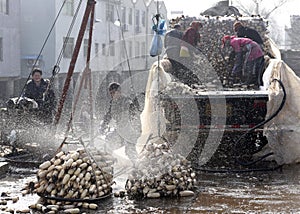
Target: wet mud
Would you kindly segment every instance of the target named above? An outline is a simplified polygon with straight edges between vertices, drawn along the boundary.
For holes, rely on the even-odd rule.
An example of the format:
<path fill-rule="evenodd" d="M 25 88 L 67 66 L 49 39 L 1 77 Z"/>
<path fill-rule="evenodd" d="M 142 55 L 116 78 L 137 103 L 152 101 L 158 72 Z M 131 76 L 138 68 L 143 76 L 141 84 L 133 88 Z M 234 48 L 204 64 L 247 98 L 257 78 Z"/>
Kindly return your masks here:
<path fill-rule="evenodd" d="M 113 195 L 97 203 L 99 207 L 96 211 L 90 210 L 82 211 L 86 213 L 300 213 L 300 164 L 291 166 L 285 166 L 280 170 L 268 172 L 238 173 L 201 173 L 197 175 L 198 181 L 196 188 L 196 194 L 192 197 L 148 199 L 131 199 L 127 196 L 121 197 L 114 197 Z M 21 190 L 28 182 L 36 180 L 36 169 L 20 168 L 10 167 L 10 172 L 4 175 L 0 179 L 0 193 L 6 193 L 10 196 L 19 198 L 18 202 L 8 200 L 6 205 L 0 205 L 0 207 L 7 207 L 16 212 L 26 211 L 29 205 L 36 203 L 40 197 L 34 194 L 22 196 Z M 113 192 L 123 190 L 125 185 L 130 168 L 123 168 L 115 179 L 116 183 L 113 187 Z M 31 210 L 31 213 L 39 213 L 37 212 Z"/>

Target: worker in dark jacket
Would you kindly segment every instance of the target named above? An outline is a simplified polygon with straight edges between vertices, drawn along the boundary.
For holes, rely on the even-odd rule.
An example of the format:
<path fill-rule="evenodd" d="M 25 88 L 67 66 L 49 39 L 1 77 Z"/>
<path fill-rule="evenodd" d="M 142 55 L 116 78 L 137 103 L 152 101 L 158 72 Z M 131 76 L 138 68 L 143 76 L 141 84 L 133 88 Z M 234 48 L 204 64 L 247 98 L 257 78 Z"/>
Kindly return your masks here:
<path fill-rule="evenodd" d="M 37 68 L 32 71 L 32 79 L 27 82 L 24 89 L 23 97 L 31 98 L 37 102 L 39 111 L 42 115 L 48 122 L 52 121 L 53 111 L 55 107 L 55 97 L 54 92 L 51 88 L 50 83 L 51 82 L 47 79 L 42 78 L 42 70 L 38 68 Z"/>
<path fill-rule="evenodd" d="M 263 41 L 260 35 L 255 29 L 248 27 L 244 26 L 241 21 L 236 21 L 233 25 L 234 32 L 236 32 L 237 37 L 241 37 L 248 38 L 254 41 L 262 47 L 263 47 Z"/>
<path fill-rule="evenodd" d="M 112 119 L 116 122 L 116 128 L 113 132 L 106 136 L 109 143 L 109 149 L 114 150 L 119 148 L 125 145 L 125 152 L 126 154 L 132 162 L 136 162 L 135 161 L 137 157 L 136 144 L 137 137 L 134 136 L 134 134 L 130 134 L 130 130 L 128 126 L 129 122 L 134 113 L 135 109 L 135 105 L 129 97 L 125 96 L 121 93 L 121 88 L 119 83 L 114 82 L 110 84 L 108 89 L 111 97 L 109 108 L 102 121 L 100 125 L 100 133 L 103 133 L 107 128 Z"/>
<path fill-rule="evenodd" d="M 165 36 L 164 45 L 166 49 L 166 53 L 168 58 L 171 62 L 172 63 L 173 61 L 178 62 L 179 57 L 181 40 L 183 35 L 183 31 L 182 33 L 180 24 L 175 24 L 173 29 L 167 32 Z"/>

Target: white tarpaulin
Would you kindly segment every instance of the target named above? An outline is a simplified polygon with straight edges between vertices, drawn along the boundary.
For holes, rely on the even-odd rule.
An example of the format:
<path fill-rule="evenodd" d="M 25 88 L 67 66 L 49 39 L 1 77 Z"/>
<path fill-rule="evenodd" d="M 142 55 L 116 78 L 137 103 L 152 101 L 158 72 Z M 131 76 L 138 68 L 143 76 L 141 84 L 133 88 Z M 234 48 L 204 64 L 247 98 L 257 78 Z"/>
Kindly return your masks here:
<path fill-rule="evenodd" d="M 264 126 L 264 134 L 267 136 L 268 142 L 263 151 L 256 155 L 261 155 L 267 152 L 272 152 L 275 154 L 271 157 L 279 164 L 288 164 L 300 162 L 300 91 L 300 78 L 296 76 L 292 69 L 287 66 L 281 59 L 280 52 L 273 41 L 270 38 L 266 44 L 273 59 L 269 59 L 268 66 L 263 75 L 264 86 L 262 90 L 269 90 L 269 100 L 267 104 L 267 113 L 266 118 L 268 118 L 276 112 L 279 107 L 283 97 L 283 91 L 278 82 L 271 80 L 276 79 L 281 80 L 286 90 L 286 102 L 279 114 Z M 159 132 L 160 130 L 162 135 L 165 127 L 162 109 L 159 108 L 159 101 L 157 98 L 158 92 L 164 89 L 171 80 L 170 76 L 166 73 L 162 67 L 158 68 L 157 62 L 150 69 L 146 90 L 145 104 L 144 109 L 141 115 L 142 134 L 137 143 L 137 149 L 139 153 L 145 144 L 149 136 L 155 137 L 159 137 Z"/>
<path fill-rule="evenodd" d="M 284 106 L 277 116 L 264 126 L 264 133 L 267 137 L 268 141 L 264 152 L 272 152 L 275 154 L 271 157 L 279 164 L 291 164 L 300 162 L 300 92 L 300 78 L 296 76 L 292 69 L 279 59 L 271 59 L 268 67 L 264 75 L 264 80 L 269 80 L 270 84 L 268 87 L 269 95 L 269 100 L 267 104 L 267 114 L 266 118 L 269 118 L 279 107 L 282 101 L 283 95 L 283 91 L 278 82 L 271 80 L 277 79 L 282 82 L 286 91 L 286 101 Z"/>
<path fill-rule="evenodd" d="M 137 150 L 139 154 L 144 146 L 149 136 L 152 135 L 152 138 L 161 136 L 165 130 L 165 123 L 162 108 L 160 108 L 158 97 L 158 93 L 164 89 L 171 80 L 171 78 L 169 74 L 165 72 L 162 65 L 158 66 L 157 62 L 152 65 L 152 66 L 149 72 L 148 80 L 146 88 L 145 97 L 145 101 L 144 108 L 141 114 L 141 120 L 142 132 L 141 136 L 138 140 L 137 145 Z"/>

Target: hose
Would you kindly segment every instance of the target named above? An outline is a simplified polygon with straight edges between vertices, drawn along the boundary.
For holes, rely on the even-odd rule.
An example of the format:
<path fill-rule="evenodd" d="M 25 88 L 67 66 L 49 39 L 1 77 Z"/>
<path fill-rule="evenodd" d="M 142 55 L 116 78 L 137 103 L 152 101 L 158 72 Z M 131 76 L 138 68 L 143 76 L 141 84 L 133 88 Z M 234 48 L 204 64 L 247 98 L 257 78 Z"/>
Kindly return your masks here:
<path fill-rule="evenodd" d="M 274 171 L 278 169 L 282 169 L 282 166 L 284 165 L 278 165 L 278 166 L 267 168 L 260 168 L 244 169 L 245 170 L 241 169 L 207 169 L 199 167 L 192 167 L 198 171 L 209 173 L 242 173 L 257 172 Z"/>
<path fill-rule="evenodd" d="M 278 169 L 281 169 L 283 165 L 278 165 L 278 166 L 266 168 L 261 168 L 241 169 L 236 169 L 238 170 L 232 169 L 209 169 L 201 167 L 195 166 L 193 166 L 194 169 L 198 171 L 209 173 L 247 173 L 251 172 L 268 171 L 274 171 Z M 279 107 L 269 118 L 253 127 L 241 136 L 239 138 L 235 143 L 234 151 L 237 153 L 238 144 L 245 136 L 251 132 L 267 123 L 277 116 L 282 109 L 286 101 L 286 91 L 283 84 L 280 80 L 274 78 L 271 82 L 277 81 L 280 85 L 283 91 L 283 98 L 281 103 Z M 243 166 L 249 166 L 254 164 L 262 160 L 271 155 L 273 155 L 273 152 L 271 152 L 251 162 L 243 162 L 239 160 L 236 154 L 235 158 L 236 162 Z"/>
<path fill-rule="evenodd" d="M 262 122 L 258 124 L 249 130 L 241 136 L 238 139 L 235 143 L 235 145 L 234 150 L 236 154 L 235 157 L 236 162 L 244 166 L 249 166 L 254 164 L 264 159 L 269 156 L 275 154 L 272 152 L 267 154 L 263 156 L 258 159 L 251 162 L 243 162 L 238 159 L 237 150 L 238 152 L 238 145 L 241 140 L 248 134 L 258 128 L 264 125 L 270 121 L 277 116 L 282 109 L 286 101 L 286 92 L 285 88 L 283 84 L 280 80 L 276 79 L 273 79 L 271 82 L 277 81 L 280 85 L 283 91 L 283 96 L 282 101 L 279 107 L 269 118 Z"/>

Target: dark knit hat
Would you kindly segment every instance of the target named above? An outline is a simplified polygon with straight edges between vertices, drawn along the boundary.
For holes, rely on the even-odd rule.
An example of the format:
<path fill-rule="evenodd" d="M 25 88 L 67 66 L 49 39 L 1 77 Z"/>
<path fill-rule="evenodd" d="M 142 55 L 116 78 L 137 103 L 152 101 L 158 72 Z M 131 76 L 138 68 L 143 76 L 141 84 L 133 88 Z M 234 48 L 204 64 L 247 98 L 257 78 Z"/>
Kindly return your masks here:
<path fill-rule="evenodd" d="M 118 90 L 120 89 L 120 84 L 116 82 L 112 82 L 111 84 L 110 82 L 108 89 L 109 91 Z"/>
<path fill-rule="evenodd" d="M 177 29 L 181 27 L 180 24 L 175 24 L 174 27 L 174 29 Z"/>
<path fill-rule="evenodd" d="M 33 75 L 37 72 L 41 74 L 39 75 L 42 75 L 42 70 L 39 68 L 35 68 L 32 72 L 31 74 Z"/>

